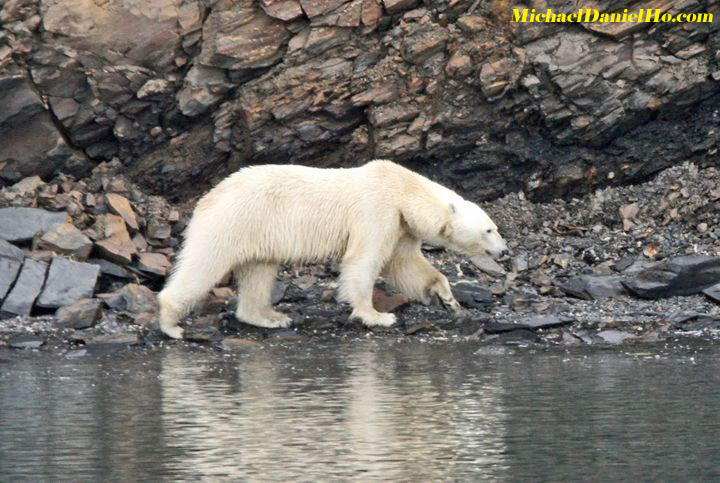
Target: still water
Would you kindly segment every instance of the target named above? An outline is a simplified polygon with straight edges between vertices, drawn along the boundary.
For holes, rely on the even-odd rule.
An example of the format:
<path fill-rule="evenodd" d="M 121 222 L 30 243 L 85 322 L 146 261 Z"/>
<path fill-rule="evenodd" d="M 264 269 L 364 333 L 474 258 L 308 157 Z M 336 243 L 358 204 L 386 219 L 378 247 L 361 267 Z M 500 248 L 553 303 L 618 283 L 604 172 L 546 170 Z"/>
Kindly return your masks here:
<path fill-rule="evenodd" d="M 310 342 L 263 347 L 230 354 L 171 347 L 108 357 L 64 358 L 55 354 L 0 353 L 0 481 L 153 481 L 176 480 L 213 481 L 559 481 L 563 480 L 606 481 L 707 481 L 720 479 L 720 349 L 709 342 L 702 346 L 645 346 L 588 351 L 486 349 L 478 353 L 478 346 L 471 343 L 370 340 Z"/>

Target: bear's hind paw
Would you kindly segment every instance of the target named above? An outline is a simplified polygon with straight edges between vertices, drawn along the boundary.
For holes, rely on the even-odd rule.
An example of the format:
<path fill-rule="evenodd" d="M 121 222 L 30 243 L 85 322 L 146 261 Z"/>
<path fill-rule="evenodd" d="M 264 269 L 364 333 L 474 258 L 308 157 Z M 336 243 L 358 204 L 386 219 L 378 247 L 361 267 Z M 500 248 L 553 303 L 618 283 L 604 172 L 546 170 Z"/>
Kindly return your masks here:
<path fill-rule="evenodd" d="M 171 338 L 176 339 L 183 339 L 184 330 L 178 325 L 172 326 L 161 326 L 161 331 L 166 335 Z"/>
<path fill-rule="evenodd" d="M 240 320 L 250 325 L 265 328 L 286 328 L 290 327 L 292 323 L 292 319 L 288 316 L 282 313 L 273 310 L 258 316 L 247 317 L 240 314 L 235 314 L 239 321 Z"/>
<path fill-rule="evenodd" d="M 371 313 L 365 312 L 360 313 L 358 312 L 352 312 L 351 318 L 356 318 L 361 320 L 363 324 L 369 327 L 381 326 L 382 327 L 390 327 L 396 323 L 396 315 L 389 313 L 384 313 L 375 311 Z"/>

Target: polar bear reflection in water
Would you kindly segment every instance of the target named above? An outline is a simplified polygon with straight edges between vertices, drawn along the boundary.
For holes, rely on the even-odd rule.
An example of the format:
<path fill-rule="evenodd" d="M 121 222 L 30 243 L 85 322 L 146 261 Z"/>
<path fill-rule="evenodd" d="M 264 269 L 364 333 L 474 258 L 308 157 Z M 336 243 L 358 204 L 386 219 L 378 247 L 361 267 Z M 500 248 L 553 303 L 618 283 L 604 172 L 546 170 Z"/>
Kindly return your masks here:
<path fill-rule="evenodd" d="M 186 231 L 184 244 L 168 283 L 159 295 L 161 330 L 170 337 L 181 338 L 184 332 L 177 322 L 228 272 L 233 271 L 239 293 L 236 315 L 239 320 L 256 326 L 272 328 L 290 326 L 291 319 L 271 307 L 271 290 L 280 264 L 336 259 L 341 261 L 340 298 L 352 305 L 351 318 L 359 318 L 366 326 L 390 326 L 396 322 L 394 314 L 377 312 L 371 303 L 374 282 L 382 274 L 388 283 L 414 300 L 427 304 L 436 299 L 451 311 L 461 308 L 452 294 L 448 280 L 427 261 L 420 250 L 422 242 L 449 248 L 470 256 L 501 257 L 508 249 L 495 224 L 481 208 L 450 190 L 390 161 L 376 160 L 358 168 L 342 169 L 322 169 L 291 165 L 263 165 L 244 168 L 225 179 L 199 201 Z"/>
<path fill-rule="evenodd" d="M 472 355 L 448 355 L 446 348 L 424 343 L 403 346 L 375 347 L 373 341 L 358 341 L 352 344 L 265 347 L 229 357 L 219 363 L 214 355 L 204 362 L 195 355 L 194 364 L 188 364 L 188 355 L 174 350 L 164 353 L 160 381 L 162 390 L 161 433 L 166 456 L 162 461 L 166 472 L 177 479 L 217 481 L 470 481 L 480 475 L 489 480 L 500 479 L 510 465 L 507 443 L 508 424 L 504 401 L 506 397 L 502 371 L 477 371 L 475 366 L 458 364 Z"/>

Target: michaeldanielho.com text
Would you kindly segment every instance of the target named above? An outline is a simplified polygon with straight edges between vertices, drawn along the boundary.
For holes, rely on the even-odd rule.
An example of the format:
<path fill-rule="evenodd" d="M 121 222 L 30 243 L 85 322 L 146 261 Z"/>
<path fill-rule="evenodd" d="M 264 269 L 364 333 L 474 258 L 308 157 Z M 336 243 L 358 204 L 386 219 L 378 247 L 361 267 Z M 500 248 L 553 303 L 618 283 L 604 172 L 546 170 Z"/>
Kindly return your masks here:
<path fill-rule="evenodd" d="M 555 13 L 550 9 L 544 12 L 538 12 L 534 9 L 513 9 L 512 22 L 525 23 L 550 22 L 555 23 L 578 22 L 607 22 L 611 23 L 642 22 L 679 22 L 683 23 L 690 22 L 713 23 L 713 14 L 705 12 L 697 13 L 680 13 L 675 15 L 665 12 L 660 9 L 641 9 L 636 12 L 628 13 L 626 8 L 623 13 L 600 13 L 597 9 L 579 9 L 575 14 Z"/>

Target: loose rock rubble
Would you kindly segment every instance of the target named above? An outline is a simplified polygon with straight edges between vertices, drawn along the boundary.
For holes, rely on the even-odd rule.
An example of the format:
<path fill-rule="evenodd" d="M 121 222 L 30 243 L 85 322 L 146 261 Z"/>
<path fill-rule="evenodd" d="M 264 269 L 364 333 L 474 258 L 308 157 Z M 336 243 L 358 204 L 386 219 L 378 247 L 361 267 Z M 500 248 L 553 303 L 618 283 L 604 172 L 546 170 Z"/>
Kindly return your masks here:
<path fill-rule="evenodd" d="M 249 350 L 261 344 L 298 343 L 313 337 L 420 337 L 436 339 L 457 338 L 475 340 L 479 345 L 552 346 L 610 345 L 653 342 L 680 334 L 713 337 L 720 329 L 720 209 L 720 170 L 686 164 L 672 168 L 641 185 L 604 189 L 580 198 L 537 204 L 516 193 L 485 205 L 513 249 L 510 257 L 497 263 L 486 259 L 471 259 L 431 247 L 424 247 L 427 258 L 447 276 L 464 311 L 454 316 L 437 304 L 424 306 L 390 290 L 381 279 L 372 298 L 377 308 L 396 312 L 399 322 L 396 327 L 371 330 L 348 319 L 350 308 L 336 301 L 338 266 L 334 263 L 283 267 L 278 276 L 272 300 L 294 319 L 293 328 L 273 331 L 239 323 L 232 313 L 238 301 L 229 276 L 210 293 L 204 305 L 185 321 L 187 342 L 228 351 Z M 48 183 L 31 177 L 0 191 L 0 233 L 11 233 L 10 241 L 0 240 L 0 347 L 72 351 L 73 357 L 90 354 L 113 354 L 129 346 L 183 343 L 165 340 L 157 329 L 157 295 L 177 251 L 192 205 L 175 206 L 159 196 L 148 196 L 117 173 L 123 167 L 116 161 L 99 165 L 89 177 L 78 180 L 62 175 Z"/>

